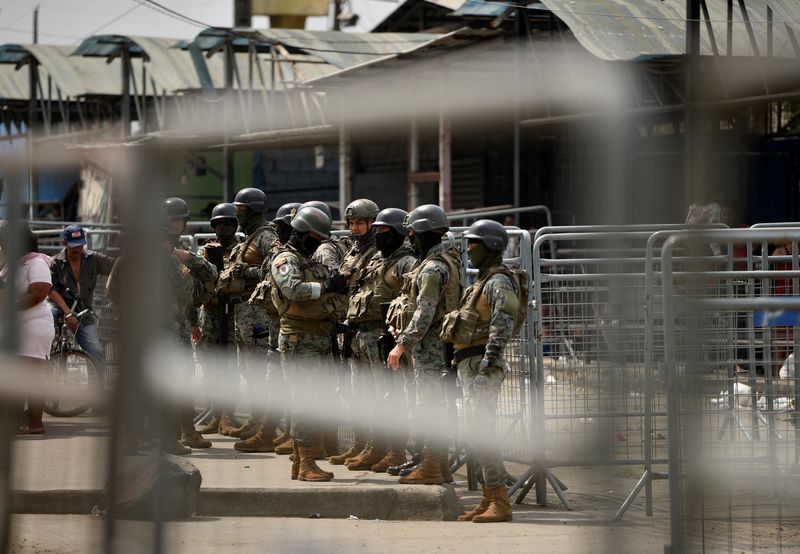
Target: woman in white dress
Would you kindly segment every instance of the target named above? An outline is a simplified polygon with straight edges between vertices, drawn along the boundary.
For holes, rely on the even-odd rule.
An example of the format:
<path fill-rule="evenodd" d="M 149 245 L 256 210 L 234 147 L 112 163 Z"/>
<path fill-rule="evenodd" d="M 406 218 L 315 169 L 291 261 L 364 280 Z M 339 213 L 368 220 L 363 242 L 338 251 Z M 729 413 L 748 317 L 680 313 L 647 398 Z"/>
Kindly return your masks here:
<path fill-rule="evenodd" d="M 0 271 L 0 279 L 5 283 L 9 271 L 15 270 L 15 308 L 17 312 L 17 322 L 18 338 L 16 354 L 21 363 L 30 368 L 30 379 L 26 384 L 30 390 L 41 386 L 55 331 L 52 315 L 46 301 L 51 285 L 50 258 L 38 252 L 38 239 L 25 224 L 17 228 L 22 241 L 24 254 L 15 264 L 6 258 L 6 264 Z M 18 434 L 40 434 L 44 432 L 42 420 L 42 405 L 39 399 L 28 397 L 28 421 L 19 428 Z M 0 248 L 7 252 L 6 245 L 11 237 L 7 224 L 0 227 Z"/>

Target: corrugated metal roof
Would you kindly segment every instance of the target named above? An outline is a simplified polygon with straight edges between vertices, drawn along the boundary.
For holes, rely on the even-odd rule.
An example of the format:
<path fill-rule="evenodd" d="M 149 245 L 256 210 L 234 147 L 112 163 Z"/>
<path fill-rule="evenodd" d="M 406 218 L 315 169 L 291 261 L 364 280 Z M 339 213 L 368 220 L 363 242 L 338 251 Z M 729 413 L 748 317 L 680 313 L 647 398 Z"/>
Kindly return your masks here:
<path fill-rule="evenodd" d="M 568 26 L 582 46 L 599 58 L 610 60 L 629 60 L 645 57 L 685 54 L 685 0 L 638 0 L 634 2 L 619 0 L 541 0 L 541 2 Z M 779 57 L 796 57 L 790 37 L 793 32 L 796 37 L 800 29 L 800 3 L 795 0 L 746 0 L 746 11 L 750 21 L 758 52 L 763 57 L 767 51 L 767 5 L 772 7 L 774 15 L 773 55 Z M 733 23 L 733 56 L 756 56 L 742 12 L 735 1 Z M 707 3 L 711 24 L 719 52 L 725 54 L 727 44 L 727 2 L 715 1 Z M 701 55 L 712 55 L 713 50 L 705 20 L 701 20 Z"/>
<path fill-rule="evenodd" d="M 512 5 L 516 3 L 511 0 L 501 0 L 492 3 L 488 3 L 482 0 L 467 0 L 455 11 L 455 15 L 475 17 L 497 17 L 502 15 L 512 8 Z"/>
<path fill-rule="evenodd" d="M 0 46 L 0 63 L 7 64 L 11 63 L 15 64 L 24 60 L 27 55 L 31 55 L 38 61 L 40 68 L 40 77 L 42 69 L 51 77 L 54 83 L 60 90 L 63 96 L 73 98 L 85 95 L 114 95 L 119 94 L 121 81 L 120 66 L 118 60 L 108 65 L 104 61 L 87 59 L 70 56 L 71 48 L 63 46 L 7 44 Z"/>
<path fill-rule="evenodd" d="M 9 100 L 28 100 L 28 73 L 26 70 L 18 71 L 11 64 L 0 64 L 0 99 Z"/>
<path fill-rule="evenodd" d="M 315 56 L 341 69 L 350 67 L 388 55 L 407 51 L 435 39 L 438 35 L 415 33 L 350 33 L 330 31 L 312 31 L 281 29 L 269 29 L 261 31 L 264 36 L 287 46 Z"/>

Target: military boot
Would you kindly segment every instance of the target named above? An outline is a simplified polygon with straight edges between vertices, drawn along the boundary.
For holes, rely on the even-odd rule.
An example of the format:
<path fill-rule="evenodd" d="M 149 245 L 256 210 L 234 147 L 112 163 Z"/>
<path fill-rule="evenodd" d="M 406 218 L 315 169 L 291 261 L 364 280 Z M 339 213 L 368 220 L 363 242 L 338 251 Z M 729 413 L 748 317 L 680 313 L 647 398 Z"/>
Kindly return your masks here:
<path fill-rule="evenodd" d="M 399 466 L 407 462 L 405 451 L 405 446 L 399 443 L 394 445 L 390 446 L 384 457 L 378 462 L 371 467 L 371 471 L 380 473 L 387 472 L 390 467 Z"/>
<path fill-rule="evenodd" d="M 334 477 L 333 473 L 323 471 L 317 465 L 314 459 L 311 448 L 303 447 L 299 447 L 298 452 L 300 463 L 298 473 L 298 480 L 302 481 L 319 482 L 329 481 Z"/>
<path fill-rule="evenodd" d="M 501 485 L 493 488 L 487 488 L 490 503 L 487 509 L 482 513 L 473 517 L 472 521 L 476 523 L 499 522 L 511 521 L 513 518 L 513 513 L 505 485 Z"/>
<path fill-rule="evenodd" d="M 220 419 L 219 428 L 219 434 L 226 436 L 233 430 L 239 428 L 238 424 L 235 420 L 232 415 L 224 411 Z"/>
<path fill-rule="evenodd" d="M 298 447 L 293 442 L 293 449 L 291 471 L 291 480 L 297 480 L 299 472 L 300 466 L 300 456 Z"/>
<path fill-rule="evenodd" d="M 281 455 L 285 455 L 294 453 L 293 439 L 289 437 L 289 439 L 285 441 L 281 444 L 274 448 L 275 453 Z"/>
<path fill-rule="evenodd" d="M 291 440 L 290 427 L 287 421 L 286 427 L 280 435 L 273 440 L 273 444 L 277 447 L 289 440 Z"/>
<path fill-rule="evenodd" d="M 399 465 L 391 466 L 386 469 L 387 473 L 394 476 L 401 475 L 406 475 L 416 467 L 421 461 L 422 456 L 420 452 L 416 452 L 412 454 L 411 459 Z"/>
<path fill-rule="evenodd" d="M 272 441 L 275 434 L 275 428 L 274 421 L 265 418 L 256 434 L 245 440 L 239 441 L 234 444 L 234 449 L 241 452 L 254 453 L 267 453 L 274 452 L 275 448 Z"/>
<path fill-rule="evenodd" d="M 366 445 L 360 437 L 356 436 L 352 445 L 347 451 L 337 456 L 332 456 L 329 460 L 330 463 L 334 465 L 343 465 L 347 460 L 356 456 L 362 452 Z"/>
<path fill-rule="evenodd" d="M 427 448 L 423 451 L 422 458 L 422 462 L 412 471 L 407 475 L 399 477 L 399 483 L 404 484 L 443 484 L 444 482 L 441 472 L 441 459 L 440 454 L 432 449 Z"/>
<path fill-rule="evenodd" d="M 198 433 L 194 426 L 194 414 L 193 410 L 188 410 L 180 413 L 181 435 L 180 442 L 183 446 L 200 449 L 212 447 L 211 441 L 204 439 L 200 433 Z"/>
<path fill-rule="evenodd" d="M 220 419 L 215 413 L 209 422 L 197 429 L 200 434 L 211 434 L 218 433 L 220 425 Z"/>
<path fill-rule="evenodd" d="M 482 514 L 488 509 L 491 502 L 491 500 L 488 496 L 488 491 L 486 486 L 482 484 L 482 489 L 483 493 L 482 498 L 479 504 L 469 512 L 461 515 L 456 519 L 459 521 L 472 521 L 475 516 Z"/>
<path fill-rule="evenodd" d="M 370 470 L 372 467 L 383 459 L 387 450 L 384 442 L 378 439 L 374 439 L 369 447 L 364 450 L 359 456 L 346 465 L 347 468 L 352 471 L 359 471 Z"/>
<path fill-rule="evenodd" d="M 260 425 L 260 418 L 251 415 L 246 422 L 242 426 L 229 430 L 229 436 L 246 439 L 256 433 Z"/>

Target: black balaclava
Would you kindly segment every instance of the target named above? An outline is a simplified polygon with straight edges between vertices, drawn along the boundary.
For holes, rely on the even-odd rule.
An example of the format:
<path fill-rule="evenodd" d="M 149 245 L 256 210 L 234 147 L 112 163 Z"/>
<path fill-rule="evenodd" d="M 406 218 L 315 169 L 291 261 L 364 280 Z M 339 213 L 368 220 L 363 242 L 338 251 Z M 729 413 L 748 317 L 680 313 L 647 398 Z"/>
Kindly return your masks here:
<path fill-rule="evenodd" d="M 322 243 L 322 241 L 313 236 L 309 232 L 301 233 L 295 230 L 293 230 L 289 240 L 289 245 L 298 250 L 302 254 L 307 257 L 311 257 Z"/>
<path fill-rule="evenodd" d="M 293 230 L 290 224 L 283 221 L 276 221 L 277 232 L 278 238 L 281 244 L 287 244 L 291 237 Z"/>
<path fill-rule="evenodd" d="M 242 229 L 246 235 L 252 234 L 258 227 L 262 226 L 265 222 L 263 214 L 254 211 L 248 207 L 243 211 L 237 212 L 237 219 Z"/>
<path fill-rule="evenodd" d="M 417 233 L 415 232 L 411 239 L 411 244 L 413 249 L 419 260 L 423 260 L 427 255 L 428 251 L 436 245 L 441 244 L 442 238 L 442 233 L 433 231 L 429 231 L 427 232 Z"/>
<path fill-rule="evenodd" d="M 387 232 L 375 233 L 375 240 L 376 248 L 380 251 L 384 258 L 387 258 L 393 254 L 403 243 L 405 237 L 396 232 L 393 228 Z"/>
<path fill-rule="evenodd" d="M 500 262 L 502 259 L 502 253 L 497 251 L 491 250 L 485 246 L 482 242 L 476 242 L 478 243 L 467 251 L 468 257 L 473 266 L 479 270 L 479 274 L 483 274 L 488 269 Z"/>

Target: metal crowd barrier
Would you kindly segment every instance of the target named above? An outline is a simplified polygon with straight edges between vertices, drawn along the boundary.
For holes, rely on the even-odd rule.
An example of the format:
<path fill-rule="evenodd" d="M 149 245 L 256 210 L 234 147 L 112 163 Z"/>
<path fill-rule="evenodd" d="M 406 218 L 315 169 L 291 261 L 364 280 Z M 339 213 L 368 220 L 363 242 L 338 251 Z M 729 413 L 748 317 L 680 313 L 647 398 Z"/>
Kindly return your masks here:
<path fill-rule="evenodd" d="M 754 229 L 669 233 L 664 239 L 655 279 L 659 281 L 663 311 L 664 376 L 667 384 L 667 425 L 669 441 L 670 544 L 666 552 L 705 551 L 780 551 L 792 535 L 788 527 L 800 517 L 797 473 L 800 468 L 800 436 L 796 429 L 800 399 L 793 357 L 800 341 L 797 331 L 800 306 L 800 260 L 798 256 L 799 227 L 769 226 Z M 706 256 L 701 249 L 712 243 L 725 247 L 719 256 Z M 770 256 L 770 245 L 789 244 L 790 254 Z M 743 247 L 744 258 L 732 255 Z"/>
<path fill-rule="evenodd" d="M 532 444 L 537 446 L 530 459 L 531 467 L 509 492 L 520 492 L 517 503 L 535 486 L 537 503 L 546 504 L 548 481 L 565 508 L 572 508 L 564 492 L 566 486 L 552 473 L 552 468 L 571 466 L 643 466 L 642 476 L 614 516 L 620 519 L 644 487 L 648 515 L 652 515 L 652 479 L 659 476 L 651 466 L 666 462 L 666 440 L 662 389 L 654 385 L 652 372 L 646 370 L 648 337 L 647 284 L 647 244 L 651 236 L 663 230 L 685 229 L 686 225 L 652 225 L 545 227 L 537 231 L 532 249 L 535 358 L 531 389 L 532 407 Z"/>

